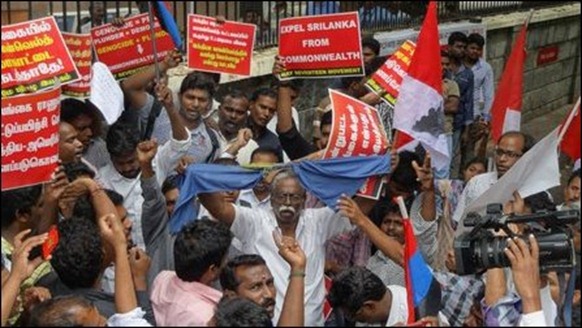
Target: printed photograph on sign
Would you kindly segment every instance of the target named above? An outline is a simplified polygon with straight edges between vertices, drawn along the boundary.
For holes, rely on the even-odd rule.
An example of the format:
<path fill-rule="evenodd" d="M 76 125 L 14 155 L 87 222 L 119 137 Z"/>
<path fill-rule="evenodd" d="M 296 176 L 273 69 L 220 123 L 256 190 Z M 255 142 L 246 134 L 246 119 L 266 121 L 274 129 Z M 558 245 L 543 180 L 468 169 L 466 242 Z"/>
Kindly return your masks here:
<path fill-rule="evenodd" d="M 143 14 L 126 18 L 125 23 L 122 27 L 116 27 L 111 24 L 102 25 L 91 29 L 91 33 L 96 55 L 99 61 L 107 65 L 117 80 L 125 78 L 154 63 L 154 55 L 152 41 L 152 36 L 148 14 Z M 174 49 L 174 44 L 169 34 L 161 28 L 158 21 L 154 19 L 154 34 L 158 60 L 162 60 L 170 51 Z"/>
<path fill-rule="evenodd" d="M 60 87 L 31 94 L 20 95 L 8 98 L 2 100 L 2 191 L 29 186 L 50 181 L 52 174 L 58 165 L 59 153 L 60 94 Z"/>
<path fill-rule="evenodd" d="M 279 26 L 279 55 L 285 64 L 285 70 L 280 75 L 281 80 L 286 80 L 294 78 L 321 78 L 355 76 L 364 76 L 364 61 L 363 61 L 359 20 L 357 12 L 299 17 L 281 19 Z"/>
<path fill-rule="evenodd" d="M 332 106 L 332 126 L 327 146 L 322 157 L 324 158 L 379 155 L 386 154 L 388 149 L 389 143 L 376 108 L 334 90 L 329 89 L 329 93 Z M 358 193 L 359 196 L 376 199 L 379 198 L 383 183 L 381 177 L 372 177 L 367 180 Z"/>
<path fill-rule="evenodd" d="M 50 88 L 56 85 L 63 85 L 80 80 L 80 74 L 69 52 L 62 35 L 58 28 L 54 17 L 47 17 L 15 24 L 2 26 L 2 66 L 1 70 L 2 98 L 9 97 L 25 93 L 33 92 Z"/>
<path fill-rule="evenodd" d="M 188 16 L 187 41 L 187 66 L 195 70 L 216 73 L 237 74 L 235 75 L 251 76 L 251 65 L 255 39 L 255 35 L 257 26 L 252 24 L 229 21 L 222 23 L 218 23 L 215 18 L 199 15 L 191 14 Z"/>

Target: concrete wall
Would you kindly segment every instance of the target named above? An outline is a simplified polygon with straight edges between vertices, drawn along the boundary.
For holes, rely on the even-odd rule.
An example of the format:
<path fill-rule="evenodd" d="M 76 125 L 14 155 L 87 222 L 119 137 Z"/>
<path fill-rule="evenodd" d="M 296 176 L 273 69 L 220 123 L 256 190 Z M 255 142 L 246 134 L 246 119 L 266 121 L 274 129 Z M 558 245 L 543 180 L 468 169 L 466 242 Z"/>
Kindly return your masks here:
<path fill-rule="evenodd" d="M 548 9 L 535 14 L 528 28 L 526 65 L 524 71 L 524 90 L 522 114 L 522 122 L 526 123 L 536 117 L 540 117 L 574 102 L 580 94 L 580 5 L 568 6 L 568 10 L 559 10 L 560 8 Z M 513 42 L 517 36 L 526 13 L 493 18 L 483 20 L 487 25 L 487 61 L 492 65 L 497 85 L 511 50 Z M 555 46 L 558 50 L 558 57 L 556 61 L 538 66 L 537 61 L 540 49 Z M 512 22 L 512 26 L 507 26 L 501 21 Z"/>

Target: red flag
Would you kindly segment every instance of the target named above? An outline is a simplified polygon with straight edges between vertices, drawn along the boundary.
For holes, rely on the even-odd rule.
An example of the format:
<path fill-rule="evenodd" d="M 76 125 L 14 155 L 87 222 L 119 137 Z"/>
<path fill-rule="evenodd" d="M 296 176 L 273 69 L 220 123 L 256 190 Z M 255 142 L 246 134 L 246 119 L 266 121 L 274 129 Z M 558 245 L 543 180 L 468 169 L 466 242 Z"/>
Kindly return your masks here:
<path fill-rule="evenodd" d="M 436 2 L 431 0 L 417 41 L 417 46 L 414 52 L 408 73 L 403 79 L 394 111 L 394 126 L 400 133 L 404 132 L 421 143 L 423 147 L 431 153 L 433 159 L 432 163 L 435 168 L 441 169 L 449 165 L 448 145 L 444 131 L 444 115 L 442 91 L 442 76 Z"/>
<path fill-rule="evenodd" d="M 523 71 L 526 55 L 525 51 L 527 30 L 527 21 L 525 22 L 519 34 L 509 57 L 507 61 L 498 86 L 496 96 L 493 102 L 491 110 L 492 118 L 492 139 L 496 142 L 503 133 L 509 131 L 520 131 L 523 87 Z"/>
<path fill-rule="evenodd" d="M 570 112 L 568 116 L 562 125 L 561 129 L 565 128 L 567 130 L 559 132 L 563 134 L 560 144 L 560 148 L 562 152 L 575 161 L 581 157 L 581 133 L 580 104 L 580 97 L 576 104 Z"/>

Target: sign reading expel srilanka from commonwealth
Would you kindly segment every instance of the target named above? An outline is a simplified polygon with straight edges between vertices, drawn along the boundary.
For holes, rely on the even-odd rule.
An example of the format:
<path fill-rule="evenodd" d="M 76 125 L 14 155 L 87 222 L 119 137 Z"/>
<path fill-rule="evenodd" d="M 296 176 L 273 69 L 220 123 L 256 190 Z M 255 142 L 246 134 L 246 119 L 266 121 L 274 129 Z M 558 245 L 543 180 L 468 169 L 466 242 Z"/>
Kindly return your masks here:
<path fill-rule="evenodd" d="M 393 108 L 394 108 L 399 92 L 400 86 L 403 79 L 407 74 L 416 45 L 408 39 L 391 57 L 387 59 L 383 65 L 377 70 L 365 84 L 367 88 L 374 92 L 379 96 Z"/>
<path fill-rule="evenodd" d="M 375 108 L 355 99 L 334 90 L 329 90 L 333 113 L 332 127 L 329 138 L 328 144 L 324 152 L 323 158 L 347 157 L 358 156 L 381 155 L 386 154 L 389 144 L 382 124 L 378 113 Z M 362 188 L 358 192 L 359 196 L 375 199 L 379 198 L 383 183 L 381 177 L 373 177 L 366 180 Z"/>
<path fill-rule="evenodd" d="M 353 11 L 348 13 L 287 18 L 280 20 L 279 33 L 279 55 L 285 66 L 285 70 L 279 75 L 282 80 L 294 78 L 323 78 L 349 76 L 364 76 L 364 69 L 358 13 Z"/>
<path fill-rule="evenodd" d="M 92 55 L 91 50 L 92 40 L 90 34 L 76 34 L 63 32 L 62 35 L 71 55 L 82 78 L 79 81 L 71 83 L 62 87 L 62 91 L 63 95 L 79 98 L 88 98 L 90 94 L 91 65 Z"/>
<path fill-rule="evenodd" d="M 54 88 L 49 90 L 28 94 L 19 95 L 3 99 L 1 113 L 2 121 L 1 136 L 2 134 L 1 191 L 29 186 L 50 181 L 52 174 L 58 165 L 59 124 L 60 120 L 60 88 Z"/>
<path fill-rule="evenodd" d="M 116 79 L 123 79 L 154 63 L 154 55 L 151 37 L 152 37 L 148 14 L 142 14 L 127 18 L 126 17 L 124 26 L 118 28 L 110 24 L 94 27 L 91 31 L 94 46 L 98 61 L 102 62 L 107 65 Z M 154 19 L 154 32 L 156 48 L 158 60 L 162 60 L 174 48 L 174 44 L 169 34 L 162 29 L 157 19 Z"/>
<path fill-rule="evenodd" d="M 47 17 L 1 27 L 1 47 L 2 52 L 1 61 L 1 86 L 3 98 L 50 88 L 56 85 L 62 85 L 76 81 L 81 77 L 69 53 L 54 17 Z"/>
<path fill-rule="evenodd" d="M 246 76 L 251 76 L 251 64 L 255 38 L 256 29 L 256 25 L 231 21 L 226 21 L 223 23 L 217 23 L 215 18 L 200 15 L 190 14 L 188 17 L 188 29 L 187 66 L 195 70 L 208 72 L 234 74 Z"/>

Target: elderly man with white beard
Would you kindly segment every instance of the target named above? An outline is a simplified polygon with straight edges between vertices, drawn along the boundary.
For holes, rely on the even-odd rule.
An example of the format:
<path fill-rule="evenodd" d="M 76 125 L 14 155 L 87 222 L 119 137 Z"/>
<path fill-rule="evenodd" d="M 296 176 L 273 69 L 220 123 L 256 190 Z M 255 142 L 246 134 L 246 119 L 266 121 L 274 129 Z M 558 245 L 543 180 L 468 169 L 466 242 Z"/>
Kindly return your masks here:
<path fill-rule="evenodd" d="M 353 229 L 349 219 L 329 208 L 305 209 L 306 192 L 293 172 L 289 170 L 283 170 L 273 178 L 271 201 L 272 209 L 266 210 L 245 208 L 225 202 L 219 193 L 198 194 L 201 202 L 215 218 L 229 225 L 232 232 L 243 244 L 243 254 L 257 254 L 264 258 L 273 275 L 277 294 L 274 322 L 278 321 L 290 276 L 300 275 L 305 277 L 305 326 L 324 326 L 323 307 L 325 294 L 324 281 L 325 241 L 335 235 Z M 278 253 L 278 249 L 273 240 L 272 236 L 273 230 L 278 230 L 282 235 L 295 238 L 307 256 L 307 264 L 305 272 L 299 271 L 291 271 L 289 265 Z M 375 202 L 361 198 L 357 200 L 367 213 Z"/>

